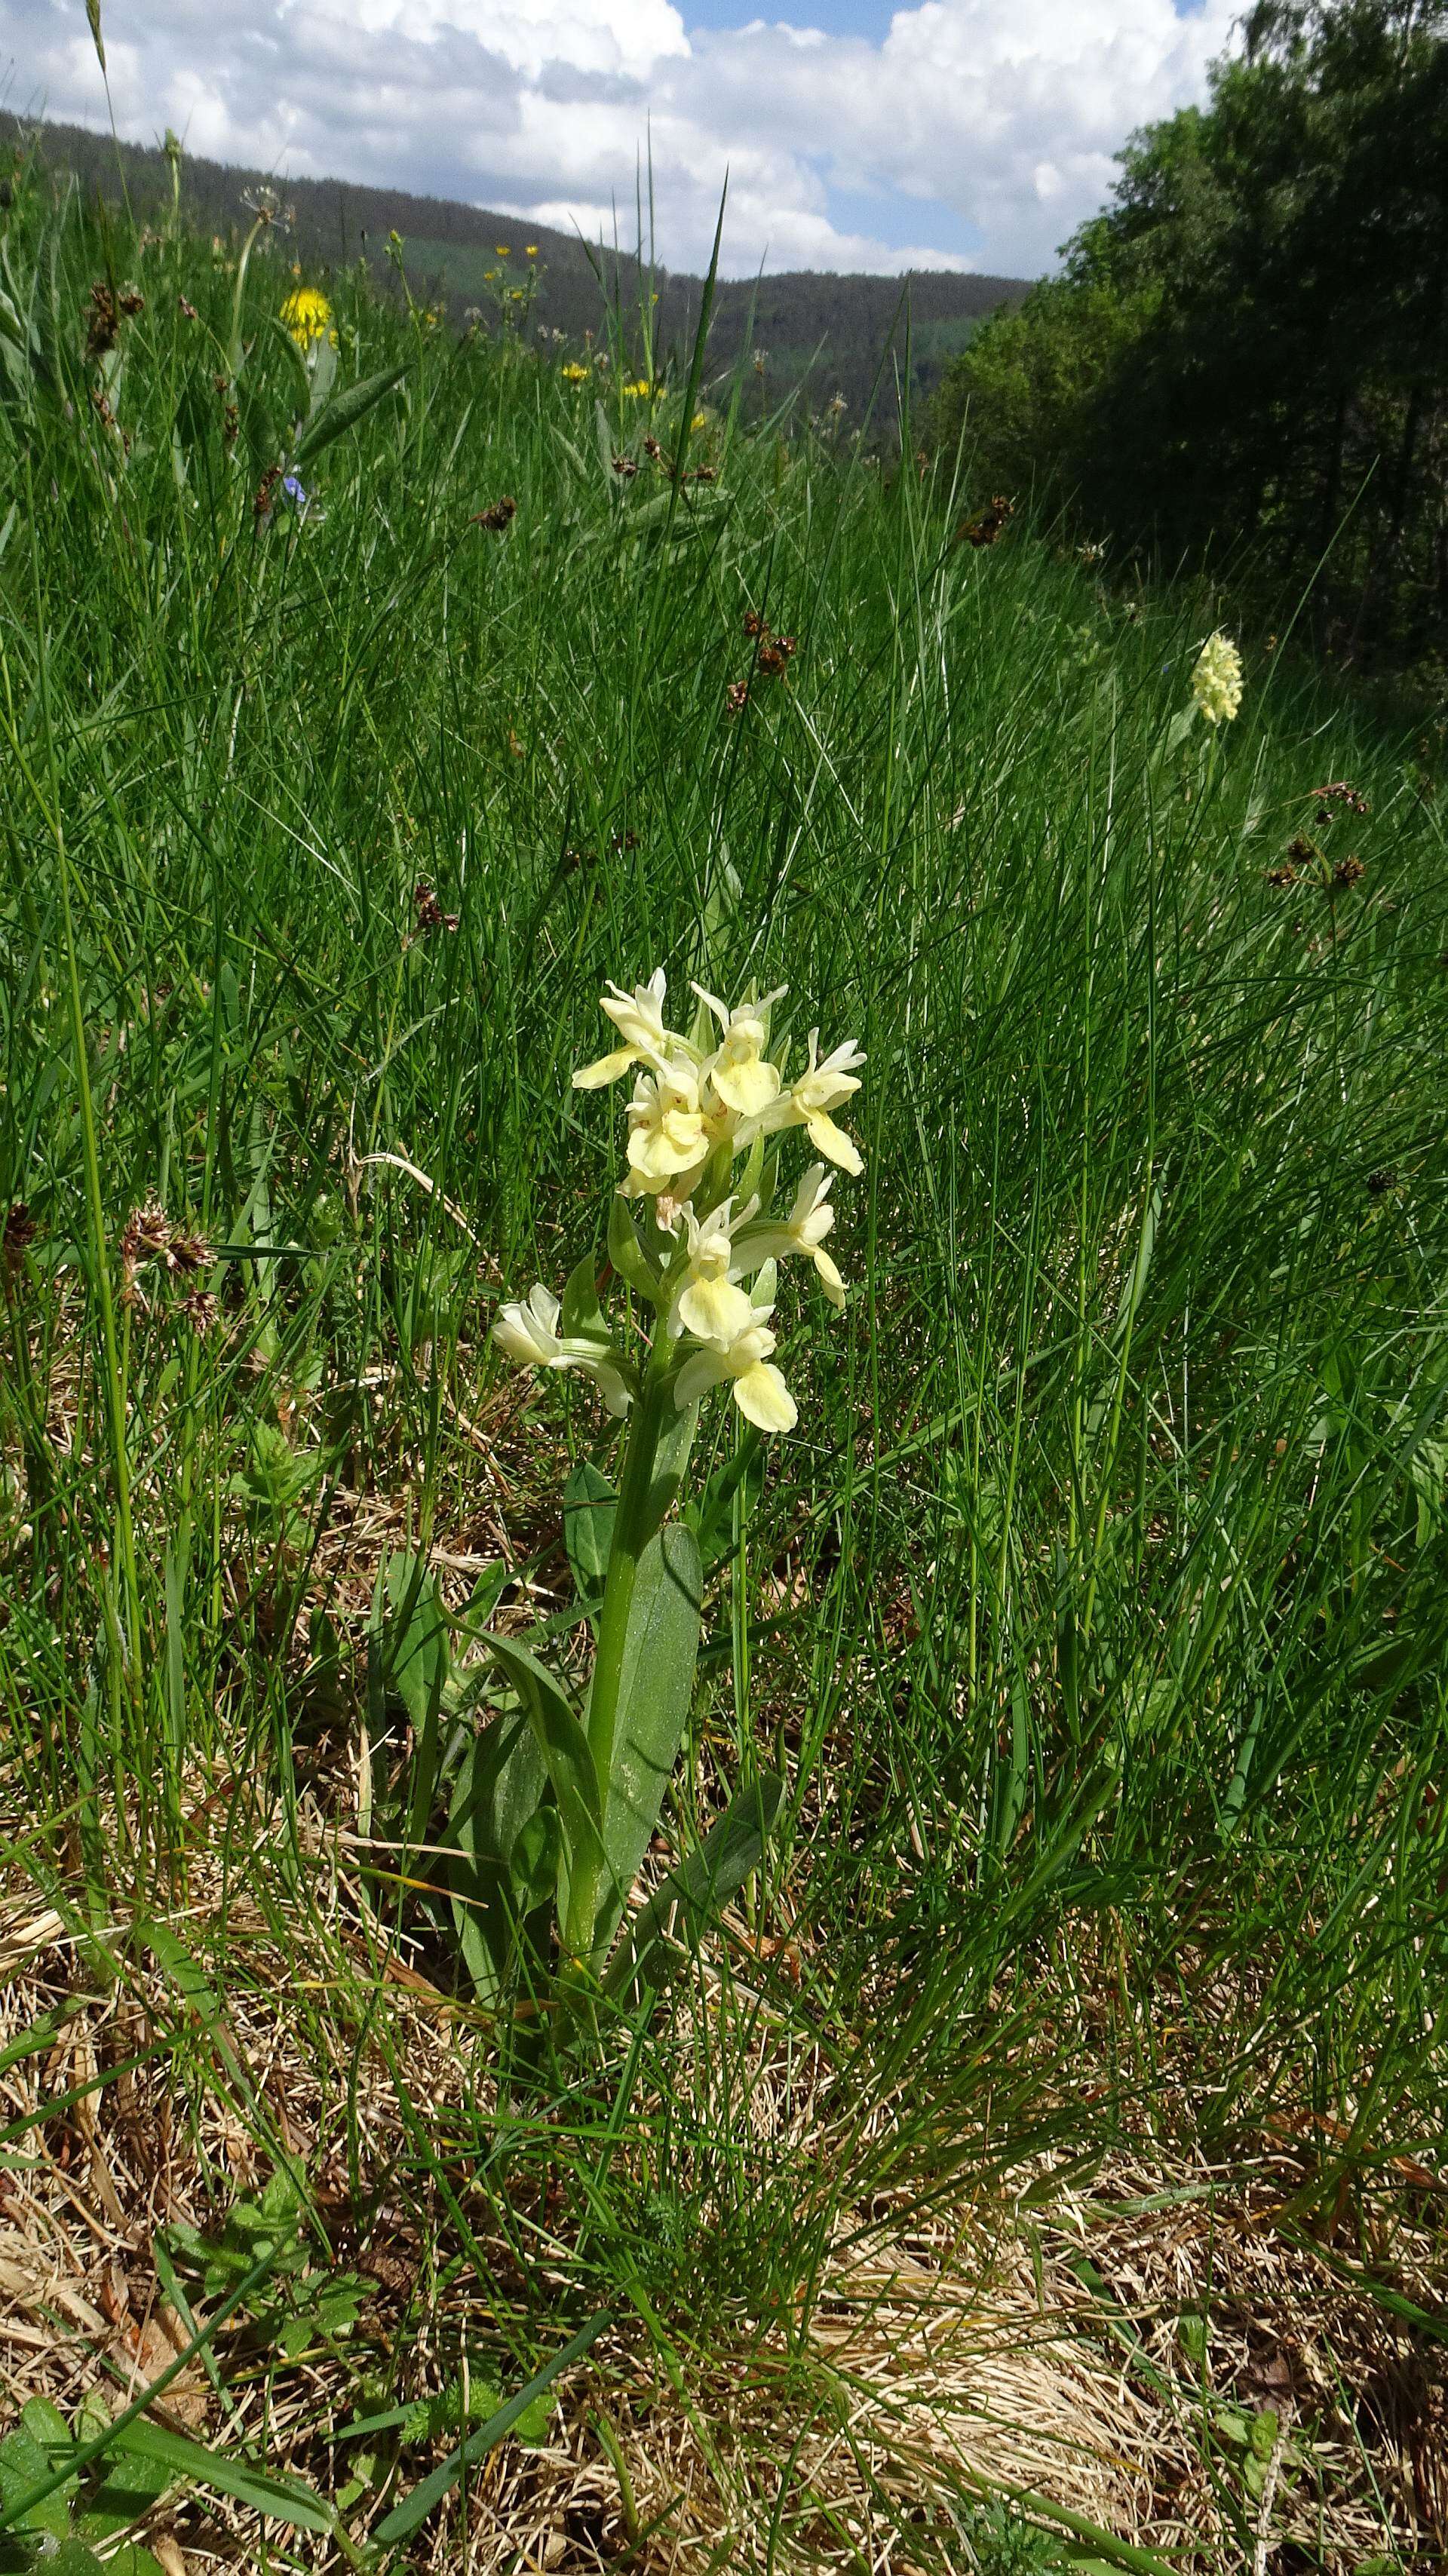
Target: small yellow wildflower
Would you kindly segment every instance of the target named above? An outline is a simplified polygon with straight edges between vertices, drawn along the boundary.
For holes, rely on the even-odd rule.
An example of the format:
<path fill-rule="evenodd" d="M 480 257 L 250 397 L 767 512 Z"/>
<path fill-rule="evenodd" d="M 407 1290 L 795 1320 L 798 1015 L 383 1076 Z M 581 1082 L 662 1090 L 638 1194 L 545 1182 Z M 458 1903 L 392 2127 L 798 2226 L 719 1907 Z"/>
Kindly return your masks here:
<path fill-rule="evenodd" d="M 624 396 L 630 398 L 652 398 L 655 389 L 648 379 L 640 378 L 633 381 L 624 383 L 620 389 Z"/>
<path fill-rule="evenodd" d="M 701 1164 L 708 1148 L 697 1073 L 684 1058 L 672 1058 L 657 1075 L 640 1075 L 628 1111 L 627 1157 L 632 1173 L 646 1190 L 655 1190 Z"/>
<path fill-rule="evenodd" d="M 747 1294 L 730 1277 L 734 1253 L 731 1225 L 732 1201 L 727 1199 L 700 1221 L 689 1206 L 683 1210 L 688 1251 L 688 1270 L 674 1307 L 672 1331 L 687 1330 L 700 1340 L 728 1347 L 754 1322 L 754 1310 Z M 757 1203 L 752 1201 L 742 1213 L 747 1219 Z"/>
<path fill-rule="evenodd" d="M 1242 661 L 1237 647 L 1222 630 L 1216 630 L 1203 646 L 1191 673 L 1192 692 L 1197 707 L 1207 722 L 1213 725 L 1233 720 L 1239 711 L 1243 692 Z"/>
<path fill-rule="evenodd" d="M 664 969 L 658 969 L 647 984 L 636 987 L 631 994 L 611 981 L 600 1007 L 625 1040 L 622 1047 L 573 1073 L 573 1087 L 590 1091 L 611 1083 L 641 1060 L 658 1072 L 667 1066 L 670 1048 L 682 1051 L 686 1043 L 665 1029 L 662 1015 L 666 984 Z"/>
<path fill-rule="evenodd" d="M 819 1154 L 856 1177 L 865 1167 L 853 1140 L 836 1124 L 830 1113 L 861 1087 L 854 1067 L 866 1060 L 852 1041 L 846 1041 L 822 1061 L 818 1059 L 818 1029 L 809 1031 L 807 1069 L 764 1114 L 760 1124 L 765 1130 L 802 1124 Z"/>
<path fill-rule="evenodd" d="M 495 251 L 497 256 L 504 258 L 510 255 L 510 245 L 495 245 Z"/>
<path fill-rule="evenodd" d="M 561 375 L 563 380 L 571 384 L 580 384 L 588 380 L 591 371 L 588 367 L 575 361 L 568 361 L 562 366 Z"/>
<path fill-rule="evenodd" d="M 708 425 L 708 415 L 702 410 L 695 413 L 691 419 L 690 428 L 692 433 L 696 433 L 705 429 Z"/>
<path fill-rule="evenodd" d="M 693 988 L 721 1025 L 722 1043 L 706 1069 L 714 1089 L 727 1108 L 744 1117 L 756 1117 L 769 1108 L 779 1096 L 782 1081 L 778 1069 L 765 1059 L 771 1003 L 782 997 L 784 987 L 766 997 L 762 1003 L 744 1002 L 732 1010 L 697 983 Z"/>
<path fill-rule="evenodd" d="M 780 1370 L 769 1362 L 777 1340 L 768 1323 L 772 1305 L 751 1310 L 750 1322 L 725 1346 L 710 1342 L 683 1363 L 675 1383 L 675 1403 L 681 1408 L 698 1400 L 713 1385 L 732 1381 L 732 1393 L 741 1413 L 759 1429 L 772 1432 L 791 1431 L 797 1420 L 797 1408 Z"/>
<path fill-rule="evenodd" d="M 541 1284 L 535 1285 L 526 1304 L 516 1302 L 504 1305 L 492 1328 L 492 1338 L 516 1365 L 561 1369 L 577 1368 L 592 1376 L 611 1412 L 620 1416 L 627 1410 L 632 1394 L 619 1369 L 610 1344 L 580 1337 L 569 1338 L 560 1334 L 561 1312 L 559 1301 Z"/>
<path fill-rule="evenodd" d="M 845 1285 L 833 1258 L 823 1248 L 824 1239 L 833 1228 L 836 1214 L 828 1195 L 832 1182 L 823 1164 L 815 1163 L 801 1176 L 788 1220 L 742 1226 L 734 1236 L 731 1258 L 731 1276 L 745 1276 L 763 1267 L 767 1261 L 797 1256 L 810 1260 L 830 1302 L 840 1311 L 845 1305 Z"/>
<path fill-rule="evenodd" d="M 331 335 L 332 314 L 327 298 L 316 288 L 303 286 L 289 294 L 280 308 L 280 319 L 298 347 L 308 353 L 318 341 Z"/>
<path fill-rule="evenodd" d="M 525 255 L 530 259 L 536 258 L 538 254 L 538 244 L 525 245 Z"/>

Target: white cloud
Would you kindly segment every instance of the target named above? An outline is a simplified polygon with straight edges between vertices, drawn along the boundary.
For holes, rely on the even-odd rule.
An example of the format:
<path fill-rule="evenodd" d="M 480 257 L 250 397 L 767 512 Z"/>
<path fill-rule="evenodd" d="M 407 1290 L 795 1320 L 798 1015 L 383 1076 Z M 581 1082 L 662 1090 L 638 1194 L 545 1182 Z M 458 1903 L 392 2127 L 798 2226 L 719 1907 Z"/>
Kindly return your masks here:
<path fill-rule="evenodd" d="M 307 175 L 330 174 L 469 199 L 542 222 L 578 221 L 586 231 L 632 236 L 637 171 L 651 155 L 660 255 L 677 268 L 703 263 L 727 170 L 726 268 L 972 266 L 1013 274 L 1041 270 L 1064 235 L 1100 202 L 1126 131 L 1202 94 L 1206 63 L 1225 46 L 1238 0 L 1212 0 L 1186 18 L 1167 0 L 930 0 L 896 11 L 882 43 L 755 17 L 730 31 L 694 31 L 671 0 L 223 0 L 103 0 L 112 95 L 121 132 L 149 140 L 171 123 L 200 154 Z M 106 111 L 81 0 L 0 0 L 0 60 L 10 60 L 9 104 L 99 124 Z M 911 228 L 911 204 L 926 236 L 956 235 L 958 250 L 917 249 L 854 227 L 877 201 L 881 236 Z M 849 192 L 852 223 L 832 218 L 830 189 Z"/>

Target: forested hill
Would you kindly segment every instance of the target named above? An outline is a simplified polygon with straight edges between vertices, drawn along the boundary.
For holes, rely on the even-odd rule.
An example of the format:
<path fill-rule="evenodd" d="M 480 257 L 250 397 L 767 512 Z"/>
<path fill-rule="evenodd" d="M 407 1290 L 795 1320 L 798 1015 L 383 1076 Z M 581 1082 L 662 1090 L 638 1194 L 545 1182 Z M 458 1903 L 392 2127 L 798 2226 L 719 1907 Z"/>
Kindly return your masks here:
<path fill-rule="evenodd" d="M 863 419 L 888 345 L 903 367 L 908 341 L 912 395 L 928 395 L 984 315 L 1024 298 L 1027 281 L 925 270 L 909 277 L 799 272 L 719 285 L 710 344 L 711 367 L 725 368 L 745 346 L 764 355 L 764 395 L 773 400 L 802 380 L 816 405 L 843 396 L 848 424 Z M 586 246 L 577 236 L 459 202 L 333 180 L 288 178 L 274 182 L 295 214 L 294 254 L 308 264 L 334 267 L 362 257 L 383 275 L 389 234 L 402 235 L 407 274 L 414 292 L 444 303 L 458 322 L 471 304 L 490 309 L 485 273 L 496 268 L 500 243 L 519 264 L 526 246 L 536 242 L 542 279 L 530 323 L 576 340 L 600 322 L 599 264 L 625 315 L 638 312 L 641 282 L 635 258 Z M 172 170 L 163 149 L 115 144 L 109 136 L 58 123 L 34 124 L 0 115 L 0 149 L 36 148 L 56 173 L 72 171 L 85 189 L 115 199 L 125 192 L 138 215 L 172 202 Z M 242 199 L 272 176 L 186 156 L 181 165 L 182 200 L 189 222 L 224 236 L 246 220 Z M 659 267 L 655 271 L 657 347 L 662 355 L 686 351 L 697 318 L 701 280 Z M 891 365 L 885 408 L 895 411 Z"/>

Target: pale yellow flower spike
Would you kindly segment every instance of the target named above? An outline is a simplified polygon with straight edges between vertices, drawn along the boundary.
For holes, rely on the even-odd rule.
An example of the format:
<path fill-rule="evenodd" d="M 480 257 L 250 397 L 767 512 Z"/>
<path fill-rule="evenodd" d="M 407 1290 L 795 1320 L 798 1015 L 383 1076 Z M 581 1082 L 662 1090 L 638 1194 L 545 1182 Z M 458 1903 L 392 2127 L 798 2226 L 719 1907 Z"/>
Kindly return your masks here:
<path fill-rule="evenodd" d="M 1202 647 L 1190 677 L 1194 700 L 1205 720 L 1213 725 L 1236 719 L 1243 693 L 1243 673 L 1240 652 L 1223 630 L 1216 630 Z"/>
<path fill-rule="evenodd" d="M 707 1344 L 685 1362 L 675 1383 L 675 1402 L 680 1409 L 700 1399 L 713 1385 L 731 1382 L 734 1400 L 744 1417 L 762 1431 L 778 1433 L 794 1429 L 798 1411 L 780 1370 L 769 1362 L 777 1340 L 767 1321 L 773 1307 L 752 1309 L 749 1323 L 729 1345 Z"/>

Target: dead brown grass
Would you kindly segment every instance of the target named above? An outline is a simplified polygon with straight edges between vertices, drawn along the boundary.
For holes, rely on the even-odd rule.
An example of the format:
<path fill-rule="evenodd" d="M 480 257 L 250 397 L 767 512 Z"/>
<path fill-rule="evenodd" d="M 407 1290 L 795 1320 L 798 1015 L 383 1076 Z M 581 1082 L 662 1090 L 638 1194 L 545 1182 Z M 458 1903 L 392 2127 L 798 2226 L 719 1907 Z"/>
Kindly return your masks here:
<path fill-rule="evenodd" d="M 1279 2215 L 1300 2143 L 1287 2138 L 1249 2181 L 1187 2157 L 1117 2151 L 1090 2185 L 1005 2203 L 964 2194 L 924 2223 L 839 2200 L 834 2239 L 786 2312 L 761 2318 L 695 2301 L 687 2266 L 651 2333 L 629 2302 L 562 2395 L 544 2445 L 494 2450 L 466 2502 L 439 2513 L 414 2564 L 450 2571 L 875 2568 L 884 2576 L 970 2564 L 959 2518 L 981 2490 L 1026 2490 L 1121 2537 L 1199 2565 L 1346 2576 L 1391 2547 L 1415 2570 L 1446 2564 L 1444 2343 L 1386 2306 L 1359 2261 L 1285 2233 Z M 305 2177 L 331 2257 L 369 2288 L 356 2338 L 284 2361 L 243 2326 L 218 2338 L 221 2390 L 193 2363 L 157 2408 L 191 2434 L 292 2467 L 335 2495 L 350 2465 L 328 2437 L 381 2380 L 408 2398 L 443 2386 L 464 2352 L 504 2355 L 521 2317 L 558 2304 L 543 2350 L 567 2333 L 568 2225 L 535 2172 L 507 2204 L 472 2192 L 452 2147 L 487 2104 L 487 2033 L 368 1920 L 341 1844 L 313 1821 L 305 1892 L 231 1893 L 211 1843 L 164 1924 L 196 1976 L 160 1956 L 142 1908 L 119 1908 L 90 1935 L 58 1889 L 53 1903 L 12 1879 L 0 1925 L 0 2089 L 9 2146 L 0 2182 L 0 2366 L 10 2409 L 41 2393 L 69 2412 L 99 2382 L 120 2406 L 187 2342 L 156 2267 L 157 2235 L 178 2222 L 210 2228 L 284 2160 Z M 740 1991 L 710 1975 L 676 2029 L 670 2079 L 711 2119 L 746 2119 L 806 2188 L 834 2154 L 839 2115 L 826 2057 L 757 2012 L 731 2076 L 701 2037 Z M 1432 2314 L 1442 2276 L 1443 2190 L 1422 2170 L 1402 2181 L 1392 2254 L 1393 2294 Z M 170 2569 L 255 2563 L 245 2511 L 193 2492 L 152 2517 Z M 279 2564 L 341 2565 L 328 2543 L 288 2535 Z M 1240 2431 L 1270 2407 L 1280 2427 L 1254 2471 Z M 385 2501 L 429 2465 L 425 2449 L 400 2462 Z M 382 2488 L 358 2501 L 356 2532 L 377 2509 Z M 435 2159 L 418 2161 L 419 2121 Z"/>

